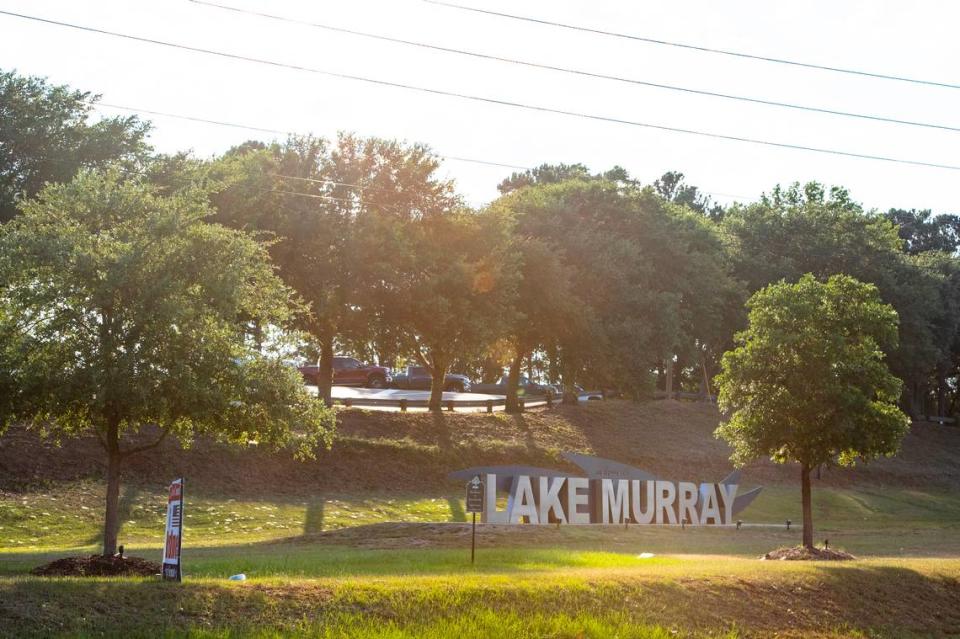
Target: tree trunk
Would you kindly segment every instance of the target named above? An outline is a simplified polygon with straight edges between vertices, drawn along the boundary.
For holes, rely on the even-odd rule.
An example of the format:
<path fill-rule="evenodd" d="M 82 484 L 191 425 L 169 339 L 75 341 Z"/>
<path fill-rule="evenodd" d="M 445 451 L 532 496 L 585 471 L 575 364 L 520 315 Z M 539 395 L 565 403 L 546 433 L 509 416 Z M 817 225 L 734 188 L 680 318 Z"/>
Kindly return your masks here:
<path fill-rule="evenodd" d="M 666 399 L 669 400 L 673 399 L 674 364 L 672 355 L 670 355 L 664 360 L 665 378 L 665 389 Z"/>
<path fill-rule="evenodd" d="M 700 361 L 702 373 L 701 386 L 701 393 L 703 401 L 707 402 L 711 401 L 710 396 L 711 395 L 710 388 L 709 377 L 706 366 L 706 357 L 705 353 L 701 352 Z"/>
<path fill-rule="evenodd" d="M 947 388 L 946 379 L 946 367 L 942 363 L 937 365 L 937 416 L 941 418 L 946 415 L 946 392 Z"/>
<path fill-rule="evenodd" d="M 811 488 L 810 474 L 811 470 L 808 464 L 803 463 L 801 470 L 803 525 L 803 533 L 802 542 L 805 547 L 813 549 L 813 532 L 812 511 Z"/>
<path fill-rule="evenodd" d="M 263 347 L 263 328 L 260 320 L 254 320 L 254 328 L 253 330 L 255 346 L 258 353 L 262 353 Z"/>
<path fill-rule="evenodd" d="M 509 372 L 506 393 L 505 411 L 510 414 L 519 413 L 518 389 L 519 385 L 519 377 L 524 355 L 518 348 L 517 353 L 511 362 Z"/>
<path fill-rule="evenodd" d="M 562 404 L 569 405 L 579 405 L 579 396 L 575 387 L 576 379 L 571 366 L 561 360 L 561 365 L 563 384 L 563 391 Z"/>
<path fill-rule="evenodd" d="M 318 395 L 324 402 L 327 407 L 333 407 L 332 393 L 333 373 L 333 340 L 329 338 L 321 339 L 321 349 L 318 374 L 317 377 Z"/>
<path fill-rule="evenodd" d="M 434 364 L 430 369 L 432 377 L 431 384 L 431 394 L 428 407 L 429 411 L 438 412 L 442 411 L 443 390 L 445 385 L 446 363 L 438 363 L 434 359 Z"/>
<path fill-rule="evenodd" d="M 119 448 L 119 424 L 115 422 L 107 426 L 106 443 L 108 461 L 106 477 L 107 484 L 105 510 L 103 548 L 103 556 L 109 556 L 116 555 L 119 530 L 119 492 L 121 478 L 120 469 L 122 460 Z"/>

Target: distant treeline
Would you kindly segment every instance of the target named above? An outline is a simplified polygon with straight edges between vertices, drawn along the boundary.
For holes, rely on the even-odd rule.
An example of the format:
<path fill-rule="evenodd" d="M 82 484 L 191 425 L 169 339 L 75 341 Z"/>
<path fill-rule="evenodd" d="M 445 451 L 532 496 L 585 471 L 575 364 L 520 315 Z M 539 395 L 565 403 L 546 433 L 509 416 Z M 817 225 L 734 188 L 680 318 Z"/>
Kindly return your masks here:
<path fill-rule="evenodd" d="M 13 73 L 0 73 L 0 221 L 14 218 L 22 201 L 36 195 L 47 182 L 69 182 L 79 171 L 111 171 L 151 187 L 159 197 L 205 197 L 211 206 L 211 221 L 250 232 L 266 242 L 280 277 L 295 291 L 302 306 L 293 327 L 303 333 L 302 353 L 321 360 L 321 393 L 328 398 L 333 354 L 347 353 L 393 365 L 410 362 L 429 366 L 435 382 L 433 404 L 438 409 L 445 371 L 455 370 L 487 382 L 509 369 L 514 383 L 521 372 L 572 385 L 613 389 L 638 398 L 656 390 L 710 393 L 719 358 L 745 323 L 745 302 L 753 292 L 777 280 L 795 281 L 808 272 L 821 279 L 840 272 L 874 284 L 899 314 L 899 346 L 887 355 L 893 372 L 905 381 L 904 408 L 914 415 L 956 413 L 960 307 L 959 218 L 913 210 L 866 211 L 844 189 L 816 184 L 777 186 L 753 202 L 720 206 L 673 171 L 646 185 L 618 167 L 596 174 L 583 165 L 549 165 L 510 175 L 499 184 L 500 197 L 480 210 L 465 205 L 453 182 L 440 177 L 440 159 L 425 146 L 342 133 L 336 140 L 297 136 L 281 142 L 245 141 L 216 158 L 156 154 L 146 141 L 150 125 L 136 117 L 92 119 L 93 95 Z M 263 342 L 276 327 L 247 325 L 252 343 Z"/>

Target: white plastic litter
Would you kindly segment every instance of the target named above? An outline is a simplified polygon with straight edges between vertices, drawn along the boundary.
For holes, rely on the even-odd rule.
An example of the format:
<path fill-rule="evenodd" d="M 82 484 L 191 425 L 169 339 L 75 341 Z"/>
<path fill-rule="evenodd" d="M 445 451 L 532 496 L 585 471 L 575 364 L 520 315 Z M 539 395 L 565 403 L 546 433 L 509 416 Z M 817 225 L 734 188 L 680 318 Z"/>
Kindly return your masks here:
<path fill-rule="evenodd" d="M 229 580 L 236 581 L 245 581 L 247 577 L 246 576 L 245 574 L 241 573 L 239 574 L 233 575 L 229 577 Z"/>
<path fill-rule="evenodd" d="M 637 558 L 641 559 L 645 559 L 652 558 L 655 556 L 653 553 L 648 552 L 644 552 L 637 555 Z"/>

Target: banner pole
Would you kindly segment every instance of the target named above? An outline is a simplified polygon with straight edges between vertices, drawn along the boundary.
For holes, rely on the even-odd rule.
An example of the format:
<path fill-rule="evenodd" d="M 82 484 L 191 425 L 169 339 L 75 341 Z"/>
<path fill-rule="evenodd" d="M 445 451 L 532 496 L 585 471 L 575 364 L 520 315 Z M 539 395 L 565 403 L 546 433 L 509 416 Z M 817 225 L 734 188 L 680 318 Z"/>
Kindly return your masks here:
<path fill-rule="evenodd" d="M 182 542 L 185 519 L 184 512 L 185 501 L 184 496 L 184 490 L 185 478 L 181 477 L 180 480 L 181 485 L 180 510 L 180 520 L 181 524 L 178 537 L 177 564 L 177 582 L 182 583 Z"/>

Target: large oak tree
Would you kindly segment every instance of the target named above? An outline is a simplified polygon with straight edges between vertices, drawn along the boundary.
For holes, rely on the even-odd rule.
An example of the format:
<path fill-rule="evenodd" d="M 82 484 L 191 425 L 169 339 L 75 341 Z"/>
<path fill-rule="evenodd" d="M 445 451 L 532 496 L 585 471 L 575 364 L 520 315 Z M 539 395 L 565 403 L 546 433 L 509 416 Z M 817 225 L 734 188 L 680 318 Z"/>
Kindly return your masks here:
<path fill-rule="evenodd" d="M 56 439 L 92 434 L 102 443 L 107 461 L 103 553 L 114 554 L 117 546 L 119 485 L 123 460 L 172 436 L 186 442 L 200 434 L 239 444 L 295 445 L 303 455 L 330 440 L 334 415 L 307 394 L 296 371 L 260 355 L 246 336 L 243 322 L 251 319 L 281 327 L 292 319 L 291 293 L 274 273 L 265 248 L 244 233 L 209 223 L 205 192 L 194 189 L 163 198 L 148 184 L 120 179 L 119 174 L 83 172 L 68 184 L 48 186 L 0 231 L 0 381 L 4 399 L 0 407 L 0 429 L 20 421 Z"/>

